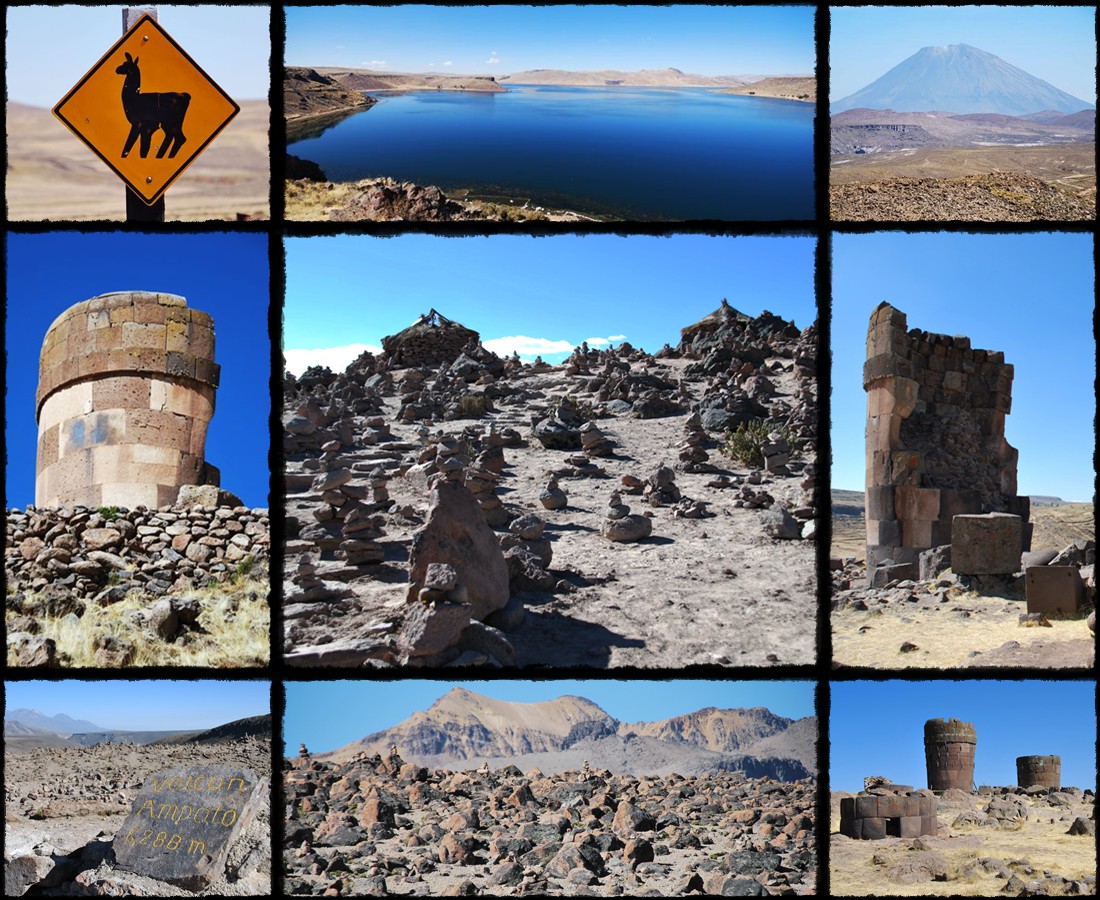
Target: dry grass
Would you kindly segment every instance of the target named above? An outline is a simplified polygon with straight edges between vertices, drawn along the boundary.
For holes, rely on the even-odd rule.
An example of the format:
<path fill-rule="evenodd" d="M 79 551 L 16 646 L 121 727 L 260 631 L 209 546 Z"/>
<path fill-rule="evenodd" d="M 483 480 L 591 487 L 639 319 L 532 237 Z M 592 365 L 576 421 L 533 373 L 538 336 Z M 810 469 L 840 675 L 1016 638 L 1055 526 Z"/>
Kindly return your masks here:
<path fill-rule="evenodd" d="M 1032 506 L 1030 521 L 1034 527 L 1032 545 L 1033 549 L 1048 548 L 1061 550 L 1076 540 L 1095 540 L 1093 505 L 1089 503 L 1064 503 L 1057 506 Z M 861 492 L 833 490 L 832 495 L 833 507 L 831 557 L 854 556 L 861 560 L 865 557 L 866 529 L 863 513 L 864 496 Z"/>
<path fill-rule="evenodd" d="M 962 870 L 977 859 L 990 857 L 1006 861 L 1024 860 L 1037 870 L 1049 870 L 1061 876 L 1078 881 L 1096 873 L 1096 845 L 1088 836 L 1072 836 L 1065 833 L 1072 819 L 1050 823 L 1050 810 L 1041 807 L 1017 827 L 950 829 L 951 837 L 931 839 L 938 845 L 934 850 L 948 860 L 948 881 L 901 884 L 886 880 L 884 867 L 871 863 L 874 853 L 896 852 L 900 860 L 910 853 L 907 840 L 863 841 L 852 840 L 835 833 L 838 823 L 834 817 L 830 846 L 830 892 L 837 896 L 993 896 L 1003 893 L 1004 880 L 983 872 L 962 874 Z M 1092 807 L 1082 803 L 1073 809 L 1073 815 L 1089 816 Z M 941 823 L 952 821 L 957 812 L 942 810 Z"/>
<path fill-rule="evenodd" d="M 1019 624 L 1019 614 L 1027 610 L 1020 601 L 991 602 L 990 598 L 960 591 L 951 593 L 950 600 L 941 611 L 933 613 L 877 613 L 873 611 L 832 613 L 833 656 L 836 661 L 845 665 L 862 667 L 936 669 L 959 667 L 971 659 L 977 665 L 981 657 L 1011 641 L 1024 643 L 1041 638 L 1046 645 L 1082 640 L 1092 636 L 1083 620 L 1052 621 L 1050 628 L 1023 629 Z M 917 644 L 918 650 L 902 653 L 899 648 L 906 642 Z M 1064 665 L 1076 666 L 1076 662 L 1068 661 Z"/>
<path fill-rule="evenodd" d="M 95 657 L 95 642 L 100 635 L 108 634 L 126 639 L 135 645 L 137 653 L 130 667 L 159 666 L 194 666 L 208 668 L 262 667 L 268 665 L 270 657 L 270 614 L 267 577 L 245 577 L 230 584 L 188 592 L 203 605 L 197 624 L 204 630 L 190 633 L 187 640 L 171 643 L 155 637 L 133 621 L 149 604 L 148 598 L 139 591 L 133 591 L 122 601 L 104 608 L 89 602 L 81 619 L 45 618 L 39 620 L 41 636 L 53 639 L 65 667 L 100 667 Z M 8 665 L 15 665 L 13 655 L 9 650 Z"/>

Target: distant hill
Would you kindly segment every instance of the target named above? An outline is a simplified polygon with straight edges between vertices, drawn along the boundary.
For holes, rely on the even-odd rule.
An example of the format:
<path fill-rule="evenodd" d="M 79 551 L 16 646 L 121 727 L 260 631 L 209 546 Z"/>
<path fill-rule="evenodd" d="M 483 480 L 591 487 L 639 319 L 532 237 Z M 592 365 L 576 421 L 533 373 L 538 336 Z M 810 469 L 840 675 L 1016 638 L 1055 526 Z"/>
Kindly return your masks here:
<path fill-rule="evenodd" d="M 210 743 L 238 739 L 249 736 L 271 737 L 272 718 L 270 714 L 266 714 L 233 721 L 201 732 L 188 732 L 156 741 L 157 744 Z"/>
<path fill-rule="evenodd" d="M 425 711 L 416 712 L 400 724 L 327 753 L 316 754 L 317 758 L 343 763 L 361 752 L 385 755 L 394 744 L 405 759 L 439 768 L 473 768 L 485 763 L 497 768 L 514 763 L 525 770 L 538 768 L 546 772 L 581 768 L 586 760 L 592 767 L 637 774 L 697 774 L 709 771 L 744 771 L 748 776 L 795 780 L 815 771 L 816 755 L 806 751 L 803 719 L 796 723 L 762 708 L 731 710 L 711 708 L 653 723 L 622 724 L 588 699 L 566 696 L 534 704 L 500 701 L 456 687 Z M 785 743 L 778 737 L 796 725 L 797 729 Z"/>
<path fill-rule="evenodd" d="M 1069 114 L 1093 108 L 1093 104 L 1075 97 L 987 52 L 966 44 L 957 44 L 923 48 L 868 85 L 831 105 L 832 113 L 856 108 L 891 109 L 899 112 L 940 111 L 959 113 L 994 113 L 1017 116 L 1051 110 Z"/>
<path fill-rule="evenodd" d="M 48 716 L 37 710 L 24 708 L 9 710 L 5 713 L 5 734 L 8 721 L 16 722 L 37 729 L 56 733 L 69 734 L 78 732 L 105 731 L 104 727 L 86 720 L 75 719 L 64 713 Z"/>
<path fill-rule="evenodd" d="M 709 76 L 688 74 L 672 67 L 658 70 L 642 70 L 630 72 L 616 70 L 576 71 L 552 69 L 528 70 L 501 77 L 500 83 L 543 85 L 581 86 L 673 87 L 731 87 L 747 83 L 747 79 L 736 76 Z"/>

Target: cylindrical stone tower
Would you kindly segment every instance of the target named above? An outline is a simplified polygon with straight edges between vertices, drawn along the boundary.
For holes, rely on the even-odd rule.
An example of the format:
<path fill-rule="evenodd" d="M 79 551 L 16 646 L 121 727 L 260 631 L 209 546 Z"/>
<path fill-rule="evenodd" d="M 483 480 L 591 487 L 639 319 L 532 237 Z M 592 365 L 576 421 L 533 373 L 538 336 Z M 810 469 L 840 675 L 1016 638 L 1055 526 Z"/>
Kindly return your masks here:
<path fill-rule="evenodd" d="M 188 308 L 183 296 L 130 290 L 106 294 L 78 303 L 61 314 L 48 329 L 41 352 L 36 407 L 38 428 L 36 506 L 79 505 L 89 506 L 154 507 L 174 503 L 181 485 L 206 483 L 209 473 L 203 457 L 208 424 L 213 416 L 220 368 L 214 361 L 214 323 L 209 314 Z"/>
<path fill-rule="evenodd" d="M 935 791 L 941 791 L 954 788 L 969 792 L 973 789 L 976 740 L 976 733 L 973 724 L 951 718 L 927 720 L 924 727 L 924 738 L 929 789 Z"/>
<path fill-rule="evenodd" d="M 1018 777 L 1017 782 L 1019 786 L 1025 788 L 1036 786 L 1060 788 L 1060 756 L 1054 755 L 1017 757 L 1016 762 Z"/>

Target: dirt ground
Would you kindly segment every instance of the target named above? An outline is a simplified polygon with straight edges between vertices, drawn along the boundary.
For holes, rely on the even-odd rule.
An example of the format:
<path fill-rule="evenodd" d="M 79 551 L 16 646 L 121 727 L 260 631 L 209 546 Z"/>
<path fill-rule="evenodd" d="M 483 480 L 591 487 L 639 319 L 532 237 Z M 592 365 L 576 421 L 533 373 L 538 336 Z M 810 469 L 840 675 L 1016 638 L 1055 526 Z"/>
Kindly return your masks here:
<path fill-rule="evenodd" d="M 997 172 L 1021 172 L 1061 186 L 1073 192 L 1096 197 L 1095 144 L 1090 141 L 1034 147 L 927 148 L 892 151 L 875 154 L 840 154 L 832 157 L 829 176 L 831 185 L 874 181 L 895 177 L 959 178 L 968 175 L 989 174 Z"/>
<path fill-rule="evenodd" d="M 48 110 L 9 102 L 7 108 L 7 167 L 6 190 L 7 216 L 10 221 L 74 220 L 125 220 L 125 188 L 121 180 Z M 269 110 L 267 100 L 242 101 L 240 113 L 184 172 L 165 195 L 166 221 L 236 220 L 241 216 L 262 220 L 270 217 Z"/>
<path fill-rule="evenodd" d="M 687 414 L 655 419 L 618 417 L 596 420 L 599 427 L 615 445 L 615 456 L 594 460 L 609 477 L 560 481 L 570 497 L 566 509 L 546 511 L 536 501 L 551 469 L 560 468 L 571 451 L 548 451 L 531 437 L 525 447 L 505 450 L 505 470 L 497 492 L 505 505 L 544 516 L 553 546 L 552 572 L 576 586 L 572 592 L 525 594 L 526 621 L 508 637 L 515 647 L 518 665 L 680 668 L 689 664 L 769 666 L 812 663 L 815 656 L 815 550 L 813 540 L 775 540 L 762 533 L 760 511 L 733 507 L 732 491 L 707 487 L 717 475 L 676 473 L 676 482 L 684 496 L 708 501 L 712 515 L 699 519 L 674 518 L 672 507 L 648 507 L 640 496 L 623 495 L 632 513 L 653 512 L 653 536 L 638 543 L 613 544 L 599 535 L 610 494 L 628 472 L 644 479 L 661 464 L 675 465 Z M 307 647 L 346 637 L 392 635 L 405 600 L 408 546 L 416 524 L 393 520 L 380 542 L 386 548 L 386 562 L 352 581 L 355 597 L 295 611 L 287 621 L 287 649 Z M 781 504 L 785 499 L 800 505 L 802 475 L 767 477 L 763 486 Z M 426 508 L 426 496 L 400 477 L 388 483 L 395 505 Z M 499 427 L 511 426 L 528 438 L 531 424 L 523 407 L 506 407 L 488 417 Z M 568 379 L 559 371 L 525 380 L 524 387 L 543 395 L 564 391 Z M 416 426 L 393 423 L 396 407 L 389 397 L 386 416 L 398 441 L 415 441 Z M 287 515 L 309 515 L 313 505 L 300 495 L 287 494 Z M 721 456 L 712 447 L 709 461 L 728 473 L 747 474 L 748 469 Z M 341 455 L 340 465 L 348 466 L 384 451 L 384 445 Z M 781 393 L 794 390 L 795 375 L 788 371 L 774 379 Z M 662 359 L 661 365 L 677 370 L 688 361 Z M 301 471 L 300 463 L 288 462 L 288 472 Z M 454 431 L 473 422 L 450 423 Z M 698 391 L 699 382 L 685 382 Z"/>
<path fill-rule="evenodd" d="M 890 838 L 872 841 L 854 840 L 839 834 L 839 797 L 849 794 L 832 794 L 830 849 L 830 890 L 834 896 L 997 896 L 1006 894 L 1007 877 L 994 871 L 998 862 L 1024 883 L 1042 879 L 1045 872 L 1081 885 L 1075 890 L 1062 883 L 1049 890 L 1052 895 L 1067 893 L 1095 893 L 1096 849 L 1094 837 L 1065 833 L 1076 817 L 1090 818 L 1094 808 L 1090 796 L 1069 798 L 1068 805 L 1053 805 L 1044 798 L 1028 798 L 1029 817 L 1016 824 L 997 826 L 951 826 L 960 813 L 969 809 L 983 810 L 991 798 L 970 794 L 968 801 L 941 801 L 939 808 L 940 834 L 916 839 Z M 947 880 L 904 883 L 888 877 L 887 871 L 924 851 L 936 852 L 947 861 Z"/>

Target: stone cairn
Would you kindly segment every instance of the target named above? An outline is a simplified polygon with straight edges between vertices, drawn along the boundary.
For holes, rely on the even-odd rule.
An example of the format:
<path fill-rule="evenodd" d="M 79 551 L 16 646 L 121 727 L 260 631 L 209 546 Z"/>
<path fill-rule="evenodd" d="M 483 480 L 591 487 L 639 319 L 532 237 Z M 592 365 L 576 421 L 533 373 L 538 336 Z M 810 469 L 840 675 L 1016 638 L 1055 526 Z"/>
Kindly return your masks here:
<path fill-rule="evenodd" d="M 560 488 L 558 481 L 552 476 L 548 481 L 545 489 L 539 495 L 538 499 L 542 506 L 548 510 L 555 510 L 565 508 L 568 502 L 568 498 L 566 492 Z"/>
<path fill-rule="evenodd" d="M 652 520 L 647 516 L 630 514 L 630 507 L 623 503 L 621 494 L 617 491 L 613 491 L 610 496 L 604 522 L 601 528 L 601 535 L 610 541 L 622 543 L 638 541 L 650 536 L 652 532 Z"/>

